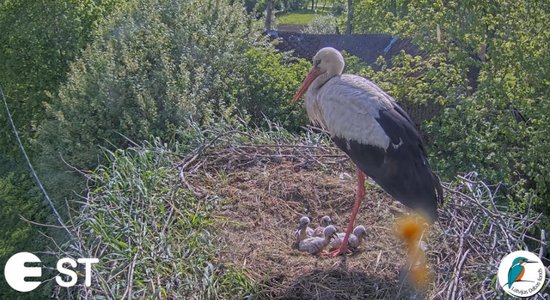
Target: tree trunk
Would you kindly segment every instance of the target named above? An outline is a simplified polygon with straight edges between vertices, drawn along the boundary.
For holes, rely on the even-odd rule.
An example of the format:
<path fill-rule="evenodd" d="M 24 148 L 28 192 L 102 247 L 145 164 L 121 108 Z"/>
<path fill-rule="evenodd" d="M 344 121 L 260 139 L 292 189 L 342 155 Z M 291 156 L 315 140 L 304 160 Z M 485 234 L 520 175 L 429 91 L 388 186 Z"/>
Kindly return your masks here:
<path fill-rule="evenodd" d="M 349 0 L 347 1 L 348 5 L 348 14 L 347 19 L 346 34 L 351 34 L 352 32 L 353 11 L 353 0 Z"/>
<path fill-rule="evenodd" d="M 265 28 L 266 32 L 270 32 L 272 29 L 272 15 L 273 5 L 272 0 L 268 0 L 267 2 L 266 15 L 266 19 Z"/>

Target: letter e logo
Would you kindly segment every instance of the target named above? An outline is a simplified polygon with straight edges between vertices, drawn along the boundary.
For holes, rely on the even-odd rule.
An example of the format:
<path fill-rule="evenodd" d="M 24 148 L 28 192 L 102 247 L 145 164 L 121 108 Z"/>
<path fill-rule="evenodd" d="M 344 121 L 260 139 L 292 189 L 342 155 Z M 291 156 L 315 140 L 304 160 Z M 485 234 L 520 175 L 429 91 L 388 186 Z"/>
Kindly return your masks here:
<path fill-rule="evenodd" d="M 41 267 L 25 267 L 25 263 L 39 263 L 42 261 L 35 255 L 28 252 L 20 252 L 10 257 L 5 266 L 4 273 L 7 283 L 14 289 L 20 292 L 28 292 L 33 290 L 38 287 L 41 283 L 40 281 L 25 281 L 26 277 L 42 277 L 42 271 Z"/>

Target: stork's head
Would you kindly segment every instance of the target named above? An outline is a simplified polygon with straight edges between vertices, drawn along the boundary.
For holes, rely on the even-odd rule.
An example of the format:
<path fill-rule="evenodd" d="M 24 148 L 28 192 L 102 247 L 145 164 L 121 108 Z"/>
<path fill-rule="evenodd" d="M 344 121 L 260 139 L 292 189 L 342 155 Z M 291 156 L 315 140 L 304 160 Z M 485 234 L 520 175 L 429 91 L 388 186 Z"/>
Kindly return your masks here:
<path fill-rule="evenodd" d="M 337 75 L 341 75 L 343 71 L 345 64 L 344 58 L 341 53 L 337 50 L 331 47 L 326 47 L 319 50 L 313 58 L 313 66 L 300 87 L 294 96 L 293 99 L 294 102 L 300 99 L 314 81 L 316 79 L 321 76 L 322 76 L 325 81 Z"/>
<path fill-rule="evenodd" d="M 324 230 L 324 234 L 325 238 L 331 238 L 336 236 L 337 234 L 337 229 L 332 225 L 328 225 Z"/>
<path fill-rule="evenodd" d="M 327 47 L 320 49 L 317 53 L 313 58 L 313 67 L 319 69 L 323 73 L 327 73 L 331 75 L 341 75 L 343 71 L 345 64 L 344 58 L 341 53 L 337 50 L 331 47 Z"/>
<path fill-rule="evenodd" d="M 332 221 L 332 220 L 329 215 L 328 217 L 327 215 L 325 216 L 323 216 L 320 222 L 320 224 L 322 227 L 326 227 L 330 225 L 331 225 Z"/>
<path fill-rule="evenodd" d="M 306 216 L 304 216 L 300 218 L 298 229 L 302 229 L 308 226 L 310 222 L 310 219 Z"/>
<path fill-rule="evenodd" d="M 365 236 L 367 235 L 367 232 L 364 226 L 363 225 L 359 225 L 353 229 L 353 234 L 358 237 Z"/>

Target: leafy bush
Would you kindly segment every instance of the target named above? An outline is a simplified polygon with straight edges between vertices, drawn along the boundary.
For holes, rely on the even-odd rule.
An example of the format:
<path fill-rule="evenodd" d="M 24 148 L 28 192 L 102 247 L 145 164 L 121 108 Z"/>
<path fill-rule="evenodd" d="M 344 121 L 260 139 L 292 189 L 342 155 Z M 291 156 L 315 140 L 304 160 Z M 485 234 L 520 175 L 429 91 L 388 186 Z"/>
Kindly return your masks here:
<path fill-rule="evenodd" d="M 110 0 L 102 1 L 67 1 L 63 0 L 41 1 L 31 1 L 14 0 L 0 2 L 0 27 L 2 31 L 0 38 L 0 82 L 9 103 L 15 123 L 26 145 L 28 140 L 33 138 L 37 127 L 44 118 L 42 103 L 50 101 L 46 93 L 56 91 L 66 78 L 66 74 L 72 61 L 77 58 L 81 51 L 93 37 L 95 31 L 112 9 L 118 5 L 117 1 Z M 0 151 L 19 158 L 17 147 L 13 142 L 11 129 L 7 126 L 0 126 Z M 0 122 L 3 125 L 8 123 L 2 108 L 0 115 Z"/>
<path fill-rule="evenodd" d="M 443 107 L 441 114 L 424 124 L 423 128 L 433 141 L 430 147 L 436 167 L 449 179 L 455 174 L 474 170 L 493 183 L 503 182 L 505 194 L 513 201 L 509 203 L 518 209 L 533 208 L 548 215 L 550 211 L 550 189 L 550 170 L 544 166 L 550 161 L 549 143 L 546 135 L 550 128 L 548 97 L 550 77 L 550 48 L 542 46 L 548 44 L 550 34 L 542 25 L 550 21 L 550 5 L 539 1 L 525 1 L 518 4 L 514 1 L 492 2 L 405 2 L 364 0 L 356 3 L 356 23 L 354 27 L 358 32 L 386 32 L 410 38 L 427 53 L 428 60 L 436 59 L 443 63 L 422 71 L 422 77 L 431 76 L 432 80 L 420 81 L 412 86 L 420 87 L 425 84 L 441 87 L 436 94 L 420 93 L 415 89 L 403 90 L 401 83 L 387 77 L 382 83 L 389 91 L 402 89 L 405 94 L 394 94 L 397 99 L 418 97 L 441 103 Z M 517 112 L 523 114 L 527 120 L 516 120 Z M 445 86 L 462 87 L 445 92 Z M 397 78 L 407 78 L 402 74 L 395 74 Z M 446 83 L 438 78 L 444 78 L 451 81 Z M 404 73 L 412 73 L 413 67 Z"/>
<path fill-rule="evenodd" d="M 258 125 L 266 125 L 266 120 L 275 121 L 290 130 L 297 130 L 307 122 L 304 111 L 291 103 L 291 99 L 308 70 L 310 63 L 302 59 L 294 59 L 283 53 L 278 53 L 271 49 L 261 49 L 256 48 L 248 50 L 245 54 L 245 61 L 237 70 L 244 77 L 240 81 L 235 83 L 234 88 L 239 107 L 244 113 L 250 117 L 250 121 Z"/>
<path fill-rule="evenodd" d="M 0 178 L 0 198 L 2 198 L 2 205 L 3 209 L 0 213 L 2 224 L 2 228 L 12 228 L 15 230 L 2 230 L 0 233 L 0 257 L 6 258 L 14 254 L 19 247 L 16 243 L 26 241 L 26 237 L 32 234 L 31 226 L 20 218 L 22 210 L 25 212 L 24 217 L 28 219 L 35 219 L 36 215 L 41 215 L 38 219 L 44 218 L 44 212 L 47 208 L 32 204 L 35 201 L 41 203 L 32 190 L 32 181 L 26 176 L 16 173 L 12 173 L 4 177 Z M 24 189 L 19 189 L 19 184 L 29 189 L 26 194 Z M 31 199 L 31 201 L 25 201 L 24 205 L 21 205 L 21 199 Z"/>
<path fill-rule="evenodd" d="M 253 45 L 263 40 L 239 2 L 229 1 L 154 1 L 145 0 L 135 2 L 112 17 L 98 39 L 84 51 L 82 58 L 72 65 L 67 82 L 53 97 L 54 101 L 46 108 L 50 119 L 42 124 L 38 141 L 45 155 L 59 159 L 60 152 L 69 163 L 82 167 L 89 167 L 97 164 L 97 145 L 127 145 L 129 139 L 140 140 L 155 136 L 171 140 L 178 136 L 178 128 L 185 128 L 193 121 L 206 124 L 220 120 L 230 120 L 234 111 L 235 99 L 227 84 L 240 75 L 233 71 L 244 62 L 243 53 Z"/>
<path fill-rule="evenodd" d="M 303 30 L 304 33 L 313 34 L 335 34 L 337 26 L 336 25 L 336 18 L 330 15 L 321 15 L 315 17 Z"/>
<path fill-rule="evenodd" d="M 22 219 L 22 218 L 40 223 L 51 223 L 54 219 L 49 208 L 42 200 L 29 176 L 15 167 L 12 171 L 0 177 L 0 205 L 2 208 L 0 211 L 0 232 L 0 262 L 4 263 L 13 255 L 18 252 L 25 251 L 36 253 L 43 252 L 50 245 L 50 241 L 42 237 L 41 232 L 48 232 L 47 228 L 33 225 Z M 46 298 L 50 296 L 51 284 L 43 284 L 38 288 L 32 292 L 23 294 L 16 291 L 11 288 L 4 279 L 4 272 L 0 272 L 0 298 L 5 299 L 14 298 L 14 295 L 18 299 L 29 299 Z M 45 264 L 50 262 L 47 257 L 42 256 L 42 260 Z M 51 275 L 49 272 L 44 272 L 44 276 Z"/>

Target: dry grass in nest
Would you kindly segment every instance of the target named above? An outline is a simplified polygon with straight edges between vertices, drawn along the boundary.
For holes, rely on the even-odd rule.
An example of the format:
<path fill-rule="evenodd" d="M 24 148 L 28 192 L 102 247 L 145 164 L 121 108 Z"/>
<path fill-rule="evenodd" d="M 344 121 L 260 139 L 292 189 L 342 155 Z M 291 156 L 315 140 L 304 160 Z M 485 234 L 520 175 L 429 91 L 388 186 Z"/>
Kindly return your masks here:
<path fill-rule="evenodd" d="M 407 294 L 407 288 L 399 286 L 399 270 L 406 262 L 405 253 L 393 232 L 394 215 L 404 210 L 400 204 L 393 201 L 374 184 L 370 184 L 356 224 L 364 224 L 368 232 L 367 240 L 358 253 L 347 257 L 332 258 L 313 256 L 292 249 L 293 235 L 301 216 L 308 215 L 312 221 L 311 227 L 316 227 L 321 217 L 327 214 L 331 217 L 340 231 L 344 231 L 353 205 L 355 190 L 354 169 L 344 156 L 334 147 L 304 145 L 300 146 L 274 147 L 267 145 L 239 145 L 204 154 L 204 160 L 187 164 L 201 175 L 183 177 L 186 184 L 201 197 L 214 196 L 221 197 L 226 200 L 218 212 L 217 232 L 220 244 L 225 245 L 218 258 L 220 263 L 235 265 L 243 269 L 259 285 L 258 298 L 301 299 L 359 299 L 367 295 L 384 298 Z"/>
<path fill-rule="evenodd" d="M 496 206 L 490 188 L 474 178 L 461 178 L 458 186 L 445 185 L 447 192 L 447 204 L 440 211 L 440 220 L 424 239 L 429 247 L 426 254 L 433 279 L 427 290 L 416 291 L 401 279 L 408 264 L 404 245 L 395 235 L 393 227 L 396 219 L 407 210 L 373 184 L 369 184 L 356 224 L 364 224 L 369 235 L 359 252 L 350 256 L 334 258 L 311 256 L 292 249 L 293 235 L 300 217 L 307 214 L 315 228 L 323 215 L 330 215 L 339 230 L 344 232 L 353 205 L 355 181 L 353 166 L 336 148 L 322 145 L 263 145 L 232 145 L 203 154 L 201 161 L 195 156 L 182 164 L 182 181 L 200 197 L 214 196 L 223 198 L 225 203 L 217 212 L 218 243 L 225 246 L 218 256 L 219 264 L 231 264 L 243 269 L 257 285 L 257 297 L 261 299 L 400 299 L 418 298 L 439 299 L 490 299 L 502 293 L 492 284 L 500 258 L 523 245 L 529 229 L 537 224 L 540 216 L 518 215 L 503 212 L 502 208 Z M 530 237 L 541 244 L 545 243 L 544 236 L 541 241 Z M 184 169 L 193 169 L 184 176 Z"/>
<path fill-rule="evenodd" d="M 384 193 L 373 186 L 368 190 L 362 213 L 358 218 L 358 224 L 364 224 L 368 230 L 367 242 L 359 253 L 351 257 L 334 259 L 308 255 L 292 249 L 293 235 L 299 218 L 303 215 L 308 215 L 312 220 L 312 225 L 316 226 L 323 215 L 330 215 L 341 232 L 345 230 L 354 199 L 354 180 L 350 178 L 341 179 L 337 176 L 316 171 L 301 170 L 296 171 L 291 163 L 283 163 L 263 169 L 255 168 L 230 175 L 226 186 L 218 187 L 218 194 L 229 201 L 219 212 L 220 219 L 219 228 L 220 242 L 228 246 L 220 254 L 220 261 L 240 265 L 248 271 L 249 275 L 262 283 L 263 288 L 261 292 L 266 298 L 276 298 L 317 299 L 321 292 L 336 296 L 353 293 L 361 296 L 367 289 L 369 294 L 387 294 L 396 285 L 387 284 L 398 280 L 396 275 L 404 261 L 404 252 L 399 250 L 399 242 L 392 234 L 392 220 L 384 217 L 391 214 L 390 209 L 393 205 Z M 366 286 L 359 290 L 357 284 L 350 284 L 349 279 L 356 283 L 361 282 Z M 319 299 L 336 299 L 325 295 Z M 218 178 L 214 177 L 212 183 L 217 182 Z M 354 272 L 343 272 L 347 269 Z M 360 277 L 366 280 L 355 280 Z"/>

